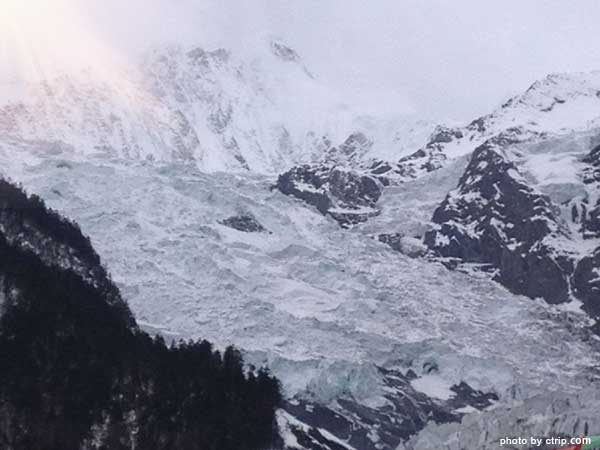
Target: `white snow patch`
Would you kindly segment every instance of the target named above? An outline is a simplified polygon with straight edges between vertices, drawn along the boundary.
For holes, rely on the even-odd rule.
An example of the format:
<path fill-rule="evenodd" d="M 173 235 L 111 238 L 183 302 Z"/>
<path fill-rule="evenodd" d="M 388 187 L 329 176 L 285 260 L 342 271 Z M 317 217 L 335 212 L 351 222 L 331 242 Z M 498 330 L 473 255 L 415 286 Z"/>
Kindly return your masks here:
<path fill-rule="evenodd" d="M 411 384 L 415 390 L 422 392 L 431 397 L 443 400 L 448 400 L 455 395 L 450 389 L 453 384 L 448 382 L 438 375 L 434 374 L 429 374 L 413 380 L 412 379 Z"/>

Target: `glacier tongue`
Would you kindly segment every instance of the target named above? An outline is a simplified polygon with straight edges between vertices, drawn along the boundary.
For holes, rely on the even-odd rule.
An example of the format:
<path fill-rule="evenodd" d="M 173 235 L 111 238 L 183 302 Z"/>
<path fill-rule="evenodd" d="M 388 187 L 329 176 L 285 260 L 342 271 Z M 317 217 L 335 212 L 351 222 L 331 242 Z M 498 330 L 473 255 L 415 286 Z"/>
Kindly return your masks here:
<path fill-rule="evenodd" d="M 403 256 L 356 229 L 348 231 L 299 202 L 270 189 L 275 179 L 259 175 L 205 174 L 192 165 L 148 163 L 107 159 L 69 160 L 34 156 L 23 166 L 9 156 L 15 148 L 5 144 L 3 160 L 6 173 L 46 199 L 48 204 L 79 223 L 92 240 L 138 318 L 168 336 L 206 338 L 224 346 L 232 342 L 245 350 L 251 363 L 268 363 L 283 382 L 287 396 L 331 407 L 339 413 L 357 407 L 330 405 L 350 398 L 363 411 L 385 411 L 390 380 L 378 368 L 408 375 L 411 370 L 419 380 L 411 384 L 412 388 L 442 402 L 452 386 L 465 382 L 474 389 L 498 394 L 501 404 L 558 391 L 575 394 L 597 377 L 595 366 L 596 339 L 583 328 L 585 316 L 511 294 L 486 278 L 450 272 L 440 265 Z M 253 216 L 266 232 L 243 232 L 220 223 L 231 216 Z M 378 437 L 370 433 L 374 447 Z"/>

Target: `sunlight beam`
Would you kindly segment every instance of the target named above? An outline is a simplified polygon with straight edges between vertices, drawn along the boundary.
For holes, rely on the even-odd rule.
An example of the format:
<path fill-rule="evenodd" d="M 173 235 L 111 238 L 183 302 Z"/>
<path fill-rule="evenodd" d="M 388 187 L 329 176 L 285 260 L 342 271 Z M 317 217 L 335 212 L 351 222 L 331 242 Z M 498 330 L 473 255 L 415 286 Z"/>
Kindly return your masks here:
<path fill-rule="evenodd" d="M 113 50 L 105 46 L 98 37 L 92 24 L 88 23 L 82 9 L 86 2 L 79 0 L 0 0 L 0 82 L 7 82 L 15 78 L 27 81 L 42 81 L 59 73 L 72 72 L 80 69 L 109 70 L 117 56 Z"/>

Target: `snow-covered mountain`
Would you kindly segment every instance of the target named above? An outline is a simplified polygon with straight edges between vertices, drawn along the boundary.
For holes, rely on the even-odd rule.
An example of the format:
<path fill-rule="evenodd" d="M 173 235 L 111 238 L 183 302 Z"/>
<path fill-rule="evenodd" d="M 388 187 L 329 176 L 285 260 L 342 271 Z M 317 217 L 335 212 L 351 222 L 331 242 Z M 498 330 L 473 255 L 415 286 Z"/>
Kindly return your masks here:
<path fill-rule="evenodd" d="M 236 343 L 254 365 L 268 364 L 283 383 L 286 400 L 277 417 L 283 448 L 379 450 L 453 447 L 448 436 L 458 433 L 475 448 L 495 445 L 498 433 L 522 423 L 523 413 L 533 410 L 539 419 L 531 428 L 537 433 L 579 433 L 585 426 L 572 420 L 580 403 L 564 404 L 564 397 L 580 395 L 598 384 L 598 340 L 593 319 L 597 314 L 599 255 L 598 195 L 600 74 L 550 75 L 490 114 L 461 127 L 433 127 L 409 119 L 367 117 L 323 87 L 294 50 L 273 39 L 256 54 L 242 58 L 226 50 L 166 48 L 149 53 L 136 71 L 104 81 L 68 76 L 54 79 L 0 109 L 0 159 L 3 173 L 43 196 L 51 206 L 77 221 L 90 236 L 142 326 L 171 338 L 208 338 L 221 347 Z M 540 406 L 540 397 L 565 408 L 563 420 L 554 421 L 555 411 Z M 592 411 L 600 408 L 597 398 L 589 395 Z"/>
<path fill-rule="evenodd" d="M 90 71 L 49 77 L 45 83 L 21 86 L 0 109 L 0 136 L 56 142 L 65 153 L 83 156 L 99 154 L 118 158 L 192 162 L 204 171 L 250 171 L 264 173 L 276 173 L 302 162 L 319 161 L 338 152 L 335 146 L 343 144 L 352 134 L 369 130 L 370 140 L 361 150 L 361 157 L 372 154 L 385 155 L 396 149 L 409 148 L 426 135 L 428 127 L 425 123 L 400 117 L 373 117 L 365 114 L 321 83 L 309 70 L 295 51 L 278 40 L 269 39 L 253 54 L 241 56 L 225 49 L 205 50 L 201 48 L 161 47 L 147 53 L 137 66 L 98 73 Z"/>
<path fill-rule="evenodd" d="M 554 74 L 534 83 L 522 94 L 511 98 L 490 114 L 477 118 L 465 126 L 438 126 L 419 150 L 411 154 L 403 155 L 393 165 L 390 160 L 377 163 L 373 167 L 377 175 L 386 174 L 392 179 L 414 178 L 437 169 L 447 162 L 472 153 L 476 147 L 501 134 L 510 134 L 513 140 L 523 141 L 548 136 L 564 135 L 572 132 L 588 130 L 599 125 L 600 87 L 600 72 L 570 74 Z"/>
<path fill-rule="evenodd" d="M 577 297 L 584 302 L 584 308 L 594 316 L 598 315 L 598 298 L 599 288 L 596 273 L 599 269 L 596 256 L 600 243 L 597 233 L 598 184 L 594 177 L 596 156 L 600 134 L 598 130 L 572 134 L 561 137 L 535 137 L 523 140 L 521 130 L 509 130 L 490 139 L 476 149 L 456 188 L 451 191 L 433 214 L 434 229 L 426 233 L 425 243 L 438 254 L 453 259 L 452 264 L 473 263 L 492 273 L 495 278 L 514 292 L 532 297 L 540 297 L 551 303 L 567 302 Z"/>
<path fill-rule="evenodd" d="M 344 180 L 363 180 L 352 184 L 343 183 L 347 192 L 340 188 L 339 176 L 334 175 L 342 169 L 326 162 L 310 167 L 293 168 L 281 177 L 277 186 L 282 192 L 299 198 L 337 219 L 343 226 L 369 221 L 362 229 L 397 247 L 401 247 L 404 236 L 420 239 L 436 254 L 453 260 L 445 264 L 469 264 L 486 271 L 515 293 L 543 298 L 552 303 L 566 302 L 575 297 L 585 301 L 585 309 L 597 315 L 597 250 L 600 242 L 597 235 L 598 186 L 596 180 L 599 133 L 597 128 L 600 99 L 600 77 L 598 73 L 571 75 L 552 75 L 534 84 L 522 95 L 512 98 L 496 111 L 461 128 L 437 128 L 423 148 L 395 163 L 349 160 L 345 166 L 356 169 L 345 174 Z M 410 196 L 398 194 L 408 191 L 417 196 L 422 223 L 416 224 L 411 213 L 411 230 L 396 221 L 398 212 L 409 209 L 403 204 L 386 214 L 384 185 L 399 185 L 391 201 L 406 201 Z M 443 177 L 445 189 L 451 190 L 444 200 L 437 197 L 430 203 L 423 203 L 428 195 L 409 187 L 429 178 L 433 181 L 420 184 L 420 190 L 439 191 L 430 185 Z M 456 179 L 457 170 L 465 172 Z M 440 171 L 433 178 L 425 176 Z"/>

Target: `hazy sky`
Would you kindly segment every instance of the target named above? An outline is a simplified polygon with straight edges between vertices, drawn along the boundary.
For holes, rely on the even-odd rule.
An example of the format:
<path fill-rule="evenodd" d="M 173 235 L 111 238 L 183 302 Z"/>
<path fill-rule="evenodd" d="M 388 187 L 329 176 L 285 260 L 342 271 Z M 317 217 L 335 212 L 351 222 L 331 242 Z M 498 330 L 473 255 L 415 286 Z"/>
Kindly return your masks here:
<path fill-rule="evenodd" d="M 348 96 L 387 110 L 410 108 L 418 114 L 428 118 L 467 120 L 496 106 L 512 94 L 522 91 L 533 81 L 551 72 L 600 70 L 600 0 L 485 0 L 110 0 L 0 0 L 4 2 L 77 4 L 82 27 L 69 29 L 70 33 L 87 33 L 102 44 L 103 48 L 129 57 L 149 46 L 167 41 L 208 46 L 252 47 L 259 37 L 268 34 L 280 36 L 302 55 L 308 67 L 325 82 L 334 85 Z M 79 52 L 92 40 L 80 39 Z M 52 14 L 46 11 L 43 20 L 52 24 Z"/>

